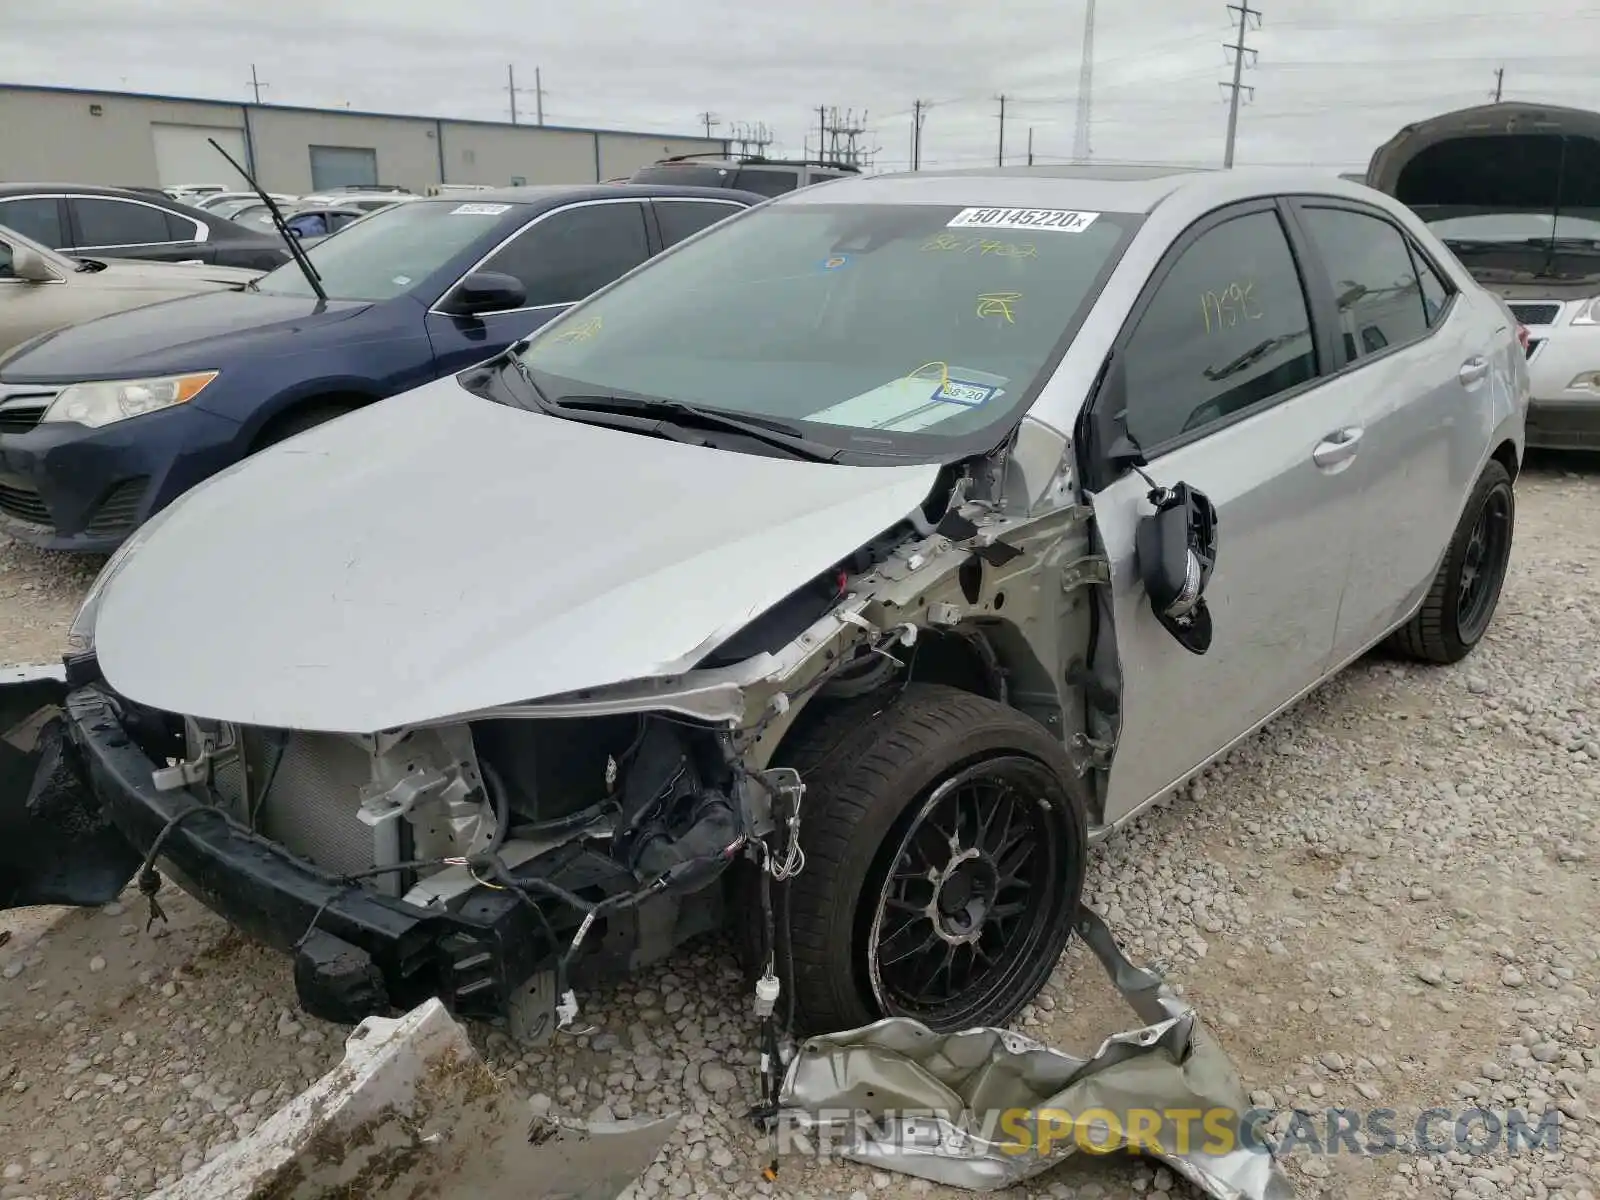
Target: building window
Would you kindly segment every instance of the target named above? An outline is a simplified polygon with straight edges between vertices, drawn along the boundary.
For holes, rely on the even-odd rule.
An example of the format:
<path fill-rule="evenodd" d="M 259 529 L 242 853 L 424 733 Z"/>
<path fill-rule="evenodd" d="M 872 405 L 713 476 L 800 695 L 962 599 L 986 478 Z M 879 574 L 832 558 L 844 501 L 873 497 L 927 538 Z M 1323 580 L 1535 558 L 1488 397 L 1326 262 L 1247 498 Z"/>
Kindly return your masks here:
<path fill-rule="evenodd" d="M 341 187 L 376 185 L 379 181 L 376 150 L 371 148 L 324 146 L 309 146 L 312 187 L 315 192 Z"/>

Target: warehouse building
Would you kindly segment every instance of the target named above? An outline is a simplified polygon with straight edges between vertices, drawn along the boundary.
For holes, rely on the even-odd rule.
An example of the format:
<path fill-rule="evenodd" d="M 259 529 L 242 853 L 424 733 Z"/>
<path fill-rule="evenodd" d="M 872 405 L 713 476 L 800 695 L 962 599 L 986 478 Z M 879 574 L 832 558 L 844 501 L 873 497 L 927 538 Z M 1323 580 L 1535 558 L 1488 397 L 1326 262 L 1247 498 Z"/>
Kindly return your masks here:
<path fill-rule="evenodd" d="M 266 190 L 300 195 L 341 185 L 395 184 L 420 193 L 437 183 L 506 185 L 595 182 L 625 176 L 644 165 L 670 155 L 728 150 L 724 140 L 645 133 L 432 118 L 263 104 L 233 103 L 142 94 L 0 84 L 0 182 L 62 182 L 116 186 L 239 185 L 243 183 L 207 140 L 213 139 L 253 172 Z"/>

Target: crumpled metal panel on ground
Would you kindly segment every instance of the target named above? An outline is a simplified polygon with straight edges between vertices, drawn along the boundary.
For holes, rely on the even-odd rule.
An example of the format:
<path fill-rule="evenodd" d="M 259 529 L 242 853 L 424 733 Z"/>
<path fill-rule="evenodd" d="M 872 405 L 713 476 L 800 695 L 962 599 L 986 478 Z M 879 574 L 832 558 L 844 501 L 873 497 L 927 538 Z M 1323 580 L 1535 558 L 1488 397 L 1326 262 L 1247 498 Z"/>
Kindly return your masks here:
<path fill-rule="evenodd" d="M 985 1027 L 939 1036 L 917 1021 L 896 1018 L 806 1041 L 790 1066 L 780 1098 L 779 1127 L 815 1144 L 825 1139 L 846 1158 L 976 1192 L 1001 1189 L 1044 1172 L 1081 1148 L 1074 1118 L 1099 1110 L 1117 1115 L 1117 1124 L 1092 1120 L 1088 1140 L 1096 1151 L 1128 1148 L 1129 1113 L 1195 1112 L 1186 1145 L 1180 1139 L 1180 1123 L 1164 1119 L 1135 1151 L 1158 1158 L 1215 1200 L 1286 1200 L 1294 1190 L 1261 1131 L 1250 1149 L 1236 1143 L 1224 1153 L 1208 1153 L 1198 1114 L 1226 1109 L 1239 1121 L 1252 1108 L 1232 1063 L 1190 1005 L 1166 989 L 1157 976 L 1130 964 L 1097 914 L 1080 907 L 1077 930 L 1145 1026 L 1109 1037 L 1088 1060 L 1055 1050 L 1009 1031 Z"/>
<path fill-rule="evenodd" d="M 451 1200 L 614 1200 L 652 1162 L 678 1123 L 678 1117 L 607 1123 L 568 1123 L 542 1119 L 530 1124 L 526 1105 L 499 1081 L 473 1050 L 465 1032 L 435 998 L 394 1020 L 369 1018 L 350 1035 L 342 1062 L 223 1155 L 153 1196 L 149 1200 Z"/>

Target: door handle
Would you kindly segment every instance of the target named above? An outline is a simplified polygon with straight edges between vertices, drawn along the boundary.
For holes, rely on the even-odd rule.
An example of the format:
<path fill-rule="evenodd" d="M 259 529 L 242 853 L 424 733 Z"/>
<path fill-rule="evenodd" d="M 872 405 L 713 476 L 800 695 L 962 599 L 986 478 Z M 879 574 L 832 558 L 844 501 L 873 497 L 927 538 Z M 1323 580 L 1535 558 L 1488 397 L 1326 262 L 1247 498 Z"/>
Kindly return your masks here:
<path fill-rule="evenodd" d="M 1464 385 L 1473 385 L 1483 380 L 1488 375 L 1489 367 L 1487 359 L 1482 356 L 1474 356 L 1463 363 L 1458 374 L 1459 381 Z"/>
<path fill-rule="evenodd" d="M 1314 464 L 1321 468 L 1330 468 L 1346 462 L 1354 457 L 1358 450 L 1364 431 L 1361 427 L 1345 427 L 1330 434 L 1314 448 L 1312 456 Z"/>

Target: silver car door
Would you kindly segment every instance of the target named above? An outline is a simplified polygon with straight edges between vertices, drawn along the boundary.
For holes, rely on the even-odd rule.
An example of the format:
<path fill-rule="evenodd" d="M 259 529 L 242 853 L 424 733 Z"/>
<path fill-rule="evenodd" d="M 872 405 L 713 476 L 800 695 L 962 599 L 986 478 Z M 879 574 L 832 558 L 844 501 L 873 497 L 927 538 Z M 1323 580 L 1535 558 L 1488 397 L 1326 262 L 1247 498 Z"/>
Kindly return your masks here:
<path fill-rule="evenodd" d="M 1350 582 L 1337 624 L 1333 657 L 1336 665 L 1360 655 L 1410 614 L 1428 590 L 1485 452 L 1492 422 L 1483 391 L 1492 385 L 1489 357 L 1497 328 L 1504 334 L 1508 324 L 1503 315 L 1457 292 L 1388 215 L 1375 208 L 1346 201 L 1309 197 L 1296 200 L 1295 215 L 1316 257 L 1325 263 L 1338 312 L 1342 359 L 1328 389 L 1347 393 L 1364 411 L 1364 491 L 1350 568 Z"/>
<path fill-rule="evenodd" d="M 1347 571 L 1362 441 L 1354 430 L 1354 406 L 1331 397 L 1319 379 L 1331 342 L 1324 324 L 1313 324 L 1301 270 L 1278 205 L 1268 200 L 1212 213 L 1185 233 L 1158 268 L 1113 351 L 1113 367 L 1090 412 L 1091 460 L 1084 463 L 1096 519 L 1110 562 L 1115 647 L 1120 666 L 1120 726 L 1108 784 L 1104 819 L 1115 822 L 1175 784 L 1317 682 L 1329 654 Z M 1208 495 L 1218 510 L 1219 554 L 1205 595 L 1216 630 L 1208 653 L 1190 654 L 1156 621 L 1142 583 L 1136 555 L 1136 528 L 1149 512 L 1148 485 L 1138 474 L 1109 465 L 1102 450 L 1123 427 L 1145 453 L 1148 473 L 1161 485 L 1185 481 Z"/>

